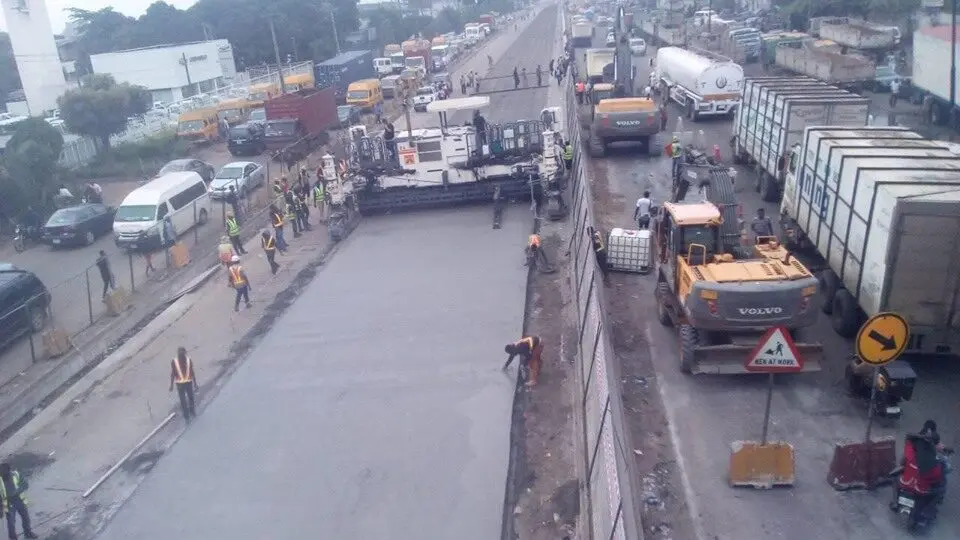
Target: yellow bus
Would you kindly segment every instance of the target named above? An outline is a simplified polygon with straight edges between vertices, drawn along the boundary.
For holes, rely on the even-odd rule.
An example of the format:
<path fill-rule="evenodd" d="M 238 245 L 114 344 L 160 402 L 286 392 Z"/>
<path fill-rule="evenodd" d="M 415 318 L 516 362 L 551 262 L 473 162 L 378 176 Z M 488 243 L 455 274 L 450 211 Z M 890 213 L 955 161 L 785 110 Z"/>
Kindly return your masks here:
<path fill-rule="evenodd" d="M 281 93 L 279 83 L 261 83 L 249 87 L 248 100 L 251 108 L 262 107 L 265 102 Z"/>
<path fill-rule="evenodd" d="M 251 107 L 250 102 L 245 99 L 232 99 L 220 102 L 217 106 L 217 110 L 218 116 L 221 120 L 225 120 L 229 125 L 233 126 L 245 122 L 249 114 Z"/>
<path fill-rule="evenodd" d="M 300 73 L 302 74 L 289 75 L 284 77 L 284 88 L 286 92 L 294 92 L 300 90 L 307 89 L 315 87 L 315 80 L 312 73 Z"/>

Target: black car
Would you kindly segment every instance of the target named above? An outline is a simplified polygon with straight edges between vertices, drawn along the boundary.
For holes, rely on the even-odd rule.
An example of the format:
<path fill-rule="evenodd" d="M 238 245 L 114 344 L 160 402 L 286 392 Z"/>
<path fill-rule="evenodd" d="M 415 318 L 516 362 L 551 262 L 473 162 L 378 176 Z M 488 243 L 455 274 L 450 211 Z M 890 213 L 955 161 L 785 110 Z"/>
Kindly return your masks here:
<path fill-rule="evenodd" d="M 50 293 L 37 276 L 31 272 L 20 269 L 10 264 L 0 264 L 0 344 L 5 345 L 21 335 L 29 331 L 40 332 L 46 324 L 50 302 Z"/>
<path fill-rule="evenodd" d="M 157 175 L 159 177 L 165 174 L 173 172 L 178 172 L 191 171 L 196 172 L 202 177 L 205 182 L 209 183 L 213 178 L 216 172 L 213 166 L 201 160 L 195 159 L 177 159 L 169 162 L 161 168 Z"/>
<path fill-rule="evenodd" d="M 230 128 L 227 144 L 228 149 L 233 156 L 244 155 L 257 155 L 266 150 L 263 125 L 258 123 L 245 123 Z"/>
<path fill-rule="evenodd" d="M 248 124 L 257 124 L 262 128 L 267 122 L 265 110 L 264 108 L 258 108 L 250 111 L 247 121 Z"/>
<path fill-rule="evenodd" d="M 338 120 L 341 127 L 346 127 L 361 123 L 361 113 L 360 108 L 354 105 L 342 105 L 337 107 Z"/>
<path fill-rule="evenodd" d="M 56 211 L 48 220 L 43 229 L 42 241 L 54 247 L 84 245 L 92 245 L 98 237 L 112 231 L 113 220 L 116 210 L 103 204 L 91 203 L 61 209 Z"/>

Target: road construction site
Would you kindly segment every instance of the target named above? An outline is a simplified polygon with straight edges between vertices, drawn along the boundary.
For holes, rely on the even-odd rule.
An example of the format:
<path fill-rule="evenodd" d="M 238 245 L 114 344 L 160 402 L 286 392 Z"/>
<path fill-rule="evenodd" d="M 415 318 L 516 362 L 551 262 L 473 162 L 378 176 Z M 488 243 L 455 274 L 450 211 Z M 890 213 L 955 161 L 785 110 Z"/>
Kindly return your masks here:
<path fill-rule="evenodd" d="M 663 327 L 656 319 L 656 272 L 646 275 L 611 273 L 604 309 L 622 374 L 620 390 L 626 413 L 626 426 L 635 443 L 634 468 L 641 477 L 640 509 L 647 538 L 755 539 L 854 539 L 895 538 L 904 535 L 888 508 L 893 493 L 888 485 L 871 491 L 836 491 L 826 482 L 835 444 L 864 440 L 868 415 L 865 400 L 848 395 L 844 369 L 852 349 L 851 341 L 838 336 L 825 315 L 804 332 L 804 341 L 822 343 L 825 356 L 819 373 L 778 375 L 774 389 L 769 440 L 790 442 L 796 450 L 796 481 L 792 488 L 761 490 L 729 487 L 727 479 L 732 442 L 760 440 L 763 423 L 767 377 L 759 375 L 721 376 L 681 374 L 676 329 Z M 635 145 L 612 149 L 605 158 L 585 158 L 586 148 L 580 149 L 592 187 L 600 228 L 637 228 L 633 220 L 634 202 L 648 189 L 656 206 L 671 198 L 671 161 L 669 157 L 646 157 Z M 875 421 L 872 437 L 896 437 L 899 454 L 905 432 L 917 432 L 925 419 L 936 419 L 946 445 L 956 446 L 958 434 L 950 419 L 958 413 L 954 390 L 960 378 L 951 358 L 908 358 L 919 376 L 912 401 L 903 404 L 904 416 L 897 421 Z M 677 121 L 682 110 L 671 102 L 667 107 L 669 117 L 664 143 L 675 133 L 688 140 L 698 139 L 708 154 L 718 144 L 726 164 L 730 164 L 731 120 Z M 754 189 L 756 178 L 753 169 L 737 165 L 735 192 L 747 225 L 759 207 L 776 221 L 780 205 L 763 202 Z M 960 532 L 960 517 L 948 510 L 960 503 L 960 494 L 950 489 L 938 521 L 924 536 L 931 538 L 956 538 Z M 657 49 L 651 47 L 646 56 L 634 58 L 639 89 L 645 87 Z M 604 32 L 596 32 L 593 47 L 604 47 Z M 871 114 L 886 117 L 875 98 Z M 582 48 L 576 56 L 582 62 Z"/>
<path fill-rule="evenodd" d="M 517 340 L 523 329 L 527 269 L 521 264 L 524 244 L 534 222 L 528 204 L 507 206 L 499 229 L 492 229 L 492 206 L 363 219 L 347 239 L 331 247 L 324 226 L 303 234 L 279 260 L 283 268 L 273 277 L 256 241 L 247 242 L 243 263 L 251 282 L 253 307 L 233 313 L 224 273 L 215 268 L 120 346 L 8 438 L 2 446 L 12 465 L 30 478 L 35 528 L 47 538 L 159 538 L 171 535 L 237 537 L 491 538 L 499 533 L 503 519 L 517 368 L 502 374 L 503 344 Z M 459 68 L 484 72 L 488 54 L 498 61 L 538 63 L 543 34 L 556 35 L 557 8 L 548 6 L 541 14 L 488 44 L 485 51 Z M 198 371 L 200 417 L 188 428 L 175 412 L 175 394 L 166 393 L 171 359 L 178 345 L 186 347 Z M 487 120 L 535 117 L 551 98 L 546 87 L 492 97 Z M 411 114 L 414 128 L 436 125 L 435 114 Z M 278 519 L 270 520 L 262 496 L 271 491 Z M 569 504 L 575 521 L 578 501 Z"/>

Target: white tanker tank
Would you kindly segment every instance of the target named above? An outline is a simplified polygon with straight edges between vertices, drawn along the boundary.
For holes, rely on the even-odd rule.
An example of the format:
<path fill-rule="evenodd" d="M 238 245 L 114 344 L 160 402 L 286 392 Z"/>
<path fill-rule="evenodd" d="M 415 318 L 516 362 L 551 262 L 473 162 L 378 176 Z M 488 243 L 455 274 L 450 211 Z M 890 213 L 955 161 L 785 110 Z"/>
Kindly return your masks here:
<path fill-rule="evenodd" d="M 744 77 L 742 67 L 726 57 L 701 50 L 693 51 L 677 47 L 663 47 L 658 50 L 655 70 L 651 75 L 651 86 L 658 86 L 662 95 L 667 96 L 683 108 L 686 116 L 694 122 L 701 117 L 727 115 L 732 118 L 740 102 Z"/>

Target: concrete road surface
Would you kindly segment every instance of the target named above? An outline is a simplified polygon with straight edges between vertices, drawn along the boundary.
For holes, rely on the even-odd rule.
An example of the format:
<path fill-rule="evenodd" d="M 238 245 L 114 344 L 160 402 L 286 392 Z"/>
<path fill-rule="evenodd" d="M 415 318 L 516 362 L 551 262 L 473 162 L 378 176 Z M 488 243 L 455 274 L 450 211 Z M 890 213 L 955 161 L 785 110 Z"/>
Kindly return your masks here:
<path fill-rule="evenodd" d="M 503 345 L 518 338 L 522 327 L 526 277 L 522 252 L 532 221 L 527 207 L 508 207 L 501 230 L 492 230 L 492 208 L 482 207 L 365 219 L 230 381 L 100 536 L 105 539 L 192 537 L 231 538 L 400 538 L 488 540 L 500 536 L 515 372 L 502 373 Z M 546 88 L 493 97 L 488 117 L 492 121 L 535 117 L 546 103 Z M 556 8 L 547 8 L 502 55 L 507 58 L 535 58 L 536 44 L 555 30 Z M 416 115 L 414 127 L 435 125 L 433 114 Z"/>
<path fill-rule="evenodd" d="M 826 540 L 863 540 L 904 536 L 887 507 L 891 494 L 889 487 L 873 492 L 836 492 L 825 483 L 834 443 L 864 439 L 867 409 L 863 401 L 848 396 L 843 378 L 844 363 L 852 344 L 834 333 L 825 315 L 804 336 L 805 341 L 820 341 L 827 355 L 822 373 L 780 376 L 773 400 L 771 437 L 795 444 L 797 460 L 796 485 L 791 489 L 764 491 L 730 489 L 726 481 L 730 443 L 737 440 L 759 440 L 764 410 L 765 378 L 749 376 L 729 377 L 689 376 L 679 373 L 676 331 L 660 326 L 655 317 L 643 316 L 630 322 L 648 345 L 642 354 L 628 352 L 628 343 L 615 343 L 622 357 L 653 367 L 681 457 L 679 462 L 688 492 L 688 499 L 702 538 L 806 540 L 811 537 Z M 670 197 L 669 158 L 652 159 L 638 156 L 636 149 L 626 148 L 612 150 L 607 158 L 589 162 L 595 191 L 606 203 L 600 211 L 609 226 L 634 227 L 631 218 L 635 202 L 644 189 L 651 189 L 655 204 Z M 954 361 L 929 359 L 913 363 L 919 377 L 913 401 L 904 404 L 905 416 L 897 423 L 874 425 L 874 437 L 889 435 L 902 438 L 903 432 L 919 430 L 925 418 L 937 419 L 945 444 L 957 446 L 959 433 L 953 420 L 959 412 L 955 395 L 960 379 Z M 629 293 L 635 299 L 637 313 L 653 313 L 655 276 L 617 276 L 618 282 L 607 298 Z M 745 167 L 739 167 L 736 189 L 747 223 L 761 206 L 771 216 L 779 216 L 779 206 L 762 202 L 753 190 L 754 174 Z M 938 523 L 924 538 L 941 539 L 960 538 L 960 515 L 949 510 L 960 505 L 960 490 L 950 489 Z M 728 163 L 732 123 L 728 120 L 706 120 L 696 123 L 684 120 L 683 130 L 703 130 L 708 145 L 719 144 Z M 650 69 L 648 58 L 637 58 L 637 81 L 646 81 Z M 670 103 L 668 131 L 674 131 L 680 108 Z M 874 98 L 875 114 L 883 115 L 883 97 Z M 670 536 L 654 535 L 655 540 Z"/>

